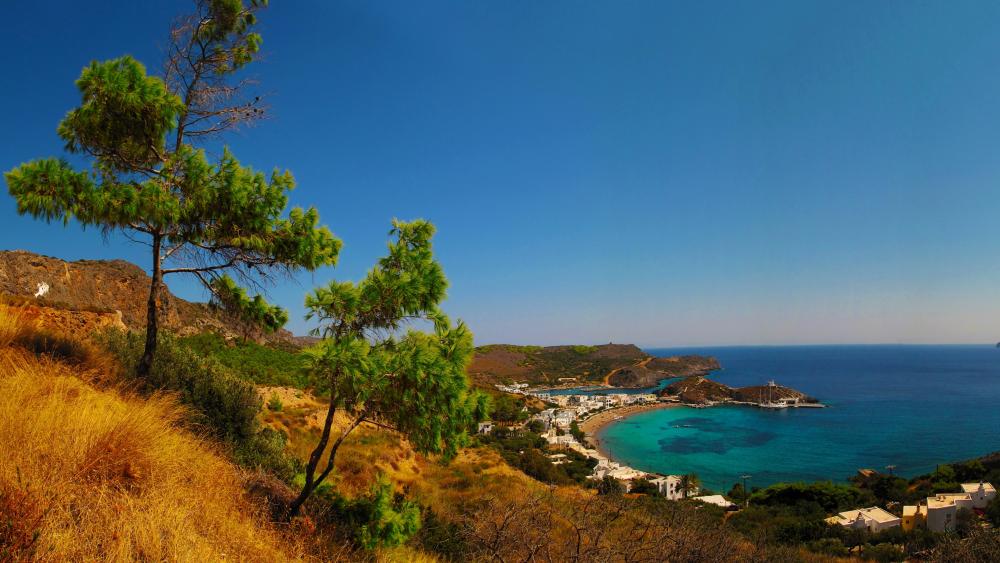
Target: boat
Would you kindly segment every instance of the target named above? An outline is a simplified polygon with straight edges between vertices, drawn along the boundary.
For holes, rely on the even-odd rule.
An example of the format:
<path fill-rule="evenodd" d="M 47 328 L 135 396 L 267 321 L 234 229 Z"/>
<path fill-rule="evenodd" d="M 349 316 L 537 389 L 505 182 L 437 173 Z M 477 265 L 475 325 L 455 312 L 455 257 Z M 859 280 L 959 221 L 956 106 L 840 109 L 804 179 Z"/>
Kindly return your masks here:
<path fill-rule="evenodd" d="M 788 404 L 783 401 L 774 401 L 772 391 L 776 385 L 774 381 L 770 380 L 768 383 L 768 400 L 765 402 L 760 402 L 758 406 L 765 409 L 784 409 L 788 408 Z"/>

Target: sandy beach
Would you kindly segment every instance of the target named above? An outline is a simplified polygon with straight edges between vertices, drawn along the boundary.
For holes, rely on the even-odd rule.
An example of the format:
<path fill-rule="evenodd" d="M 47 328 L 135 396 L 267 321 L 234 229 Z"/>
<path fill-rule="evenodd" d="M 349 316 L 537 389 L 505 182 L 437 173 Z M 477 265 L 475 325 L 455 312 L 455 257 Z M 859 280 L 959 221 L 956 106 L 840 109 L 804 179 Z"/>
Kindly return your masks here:
<path fill-rule="evenodd" d="M 680 403 L 660 402 L 650 404 L 634 405 L 617 408 L 599 413 L 579 423 L 579 427 L 587 436 L 587 438 L 591 445 L 605 456 L 610 458 L 607 453 L 602 447 L 600 441 L 596 436 L 597 432 L 605 426 L 613 422 L 619 417 L 627 417 L 642 412 L 667 408 L 672 408 L 682 406 Z"/>

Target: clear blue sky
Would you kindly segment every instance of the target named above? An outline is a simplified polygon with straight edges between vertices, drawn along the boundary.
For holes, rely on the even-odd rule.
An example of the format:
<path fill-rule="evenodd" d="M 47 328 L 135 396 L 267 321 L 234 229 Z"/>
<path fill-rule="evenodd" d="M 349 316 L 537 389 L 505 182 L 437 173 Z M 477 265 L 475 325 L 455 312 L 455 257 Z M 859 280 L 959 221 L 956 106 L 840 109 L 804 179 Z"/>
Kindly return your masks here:
<path fill-rule="evenodd" d="M 308 289 L 333 278 L 358 279 L 382 252 L 390 218 L 428 218 L 439 226 L 436 248 L 452 283 L 446 310 L 470 323 L 479 342 L 566 343 L 636 342 L 642 345 L 909 342 L 983 342 L 1000 340 L 1000 32 L 1000 4 L 993 2 L 586 2 L 580 1 L 308 2 L 274 1 L 261 17 L 266 59 L 253 70 L 273 107 L 272 120 L 229 139 L 236 156 L 258 168 L 288 167 L 299 179 L 293 202 L 317 205 L 325 222 L 346 242 L 340 264 L 271 290 L 271 298 L 291 309 L 293 330 L 304 331 L 302 299 Z M 0 166 L 5 171 L 28 159 L 62 154 L 54 127 L 79 98 L 72 83 L 87 62 L 130 53 L 157 70 L 170 18 L 187 8 L 184 2 L 11 3 L 0 25 L 3 125 Z M 70 259 L 124 257 L 148 268 L 143 250 L 115 237 L 16 216 L 13 199 L 0 193 L 0 244 Z M 192 284 L 175 278 L 170 287 L 187 298 L 205 298 Z"/>

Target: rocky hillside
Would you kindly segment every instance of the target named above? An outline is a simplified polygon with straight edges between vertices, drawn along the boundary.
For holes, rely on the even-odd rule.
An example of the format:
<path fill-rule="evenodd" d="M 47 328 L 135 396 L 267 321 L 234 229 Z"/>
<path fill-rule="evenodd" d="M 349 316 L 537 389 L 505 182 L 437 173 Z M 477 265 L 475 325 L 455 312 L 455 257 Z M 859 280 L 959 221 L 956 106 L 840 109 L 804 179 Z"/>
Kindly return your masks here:
<path fill-rule="evenodd" d="M 651 387 L 664 378 L 706 373 L 720 367 L 716 359 L 697 356 L 686 356 L 656 359 L 632 344 L 607 344 L 596 346 L 553 346 L 549 347 L 504 345 L 491 345 L 478 348 L 468 372 L 478 384 L 491 385 L 497 383 L 524 382 L 535 384 L 583 383 L 606 384 L 621 387 Z"/>
<path fill-rule="evenodd" d="M 123 260 L 83 260 L 72 262 L 19 250 L 0 252 L 0 296 L 59 308 L 100 313 L 113 313 L 130 329 L 144 329 L 146 321 L 146 303 L 151 279 L 139 266 Z M 188 334 L 210 331 L 229 332 L 226 326 L 206 304 L 190 302 L 175 296 L 168 289 L 161 303 L 161 316 L 165 327 L 181 334 Z M 276 340 L 294 340 L 293 335 L 285 330 L 275 335 Z"/>

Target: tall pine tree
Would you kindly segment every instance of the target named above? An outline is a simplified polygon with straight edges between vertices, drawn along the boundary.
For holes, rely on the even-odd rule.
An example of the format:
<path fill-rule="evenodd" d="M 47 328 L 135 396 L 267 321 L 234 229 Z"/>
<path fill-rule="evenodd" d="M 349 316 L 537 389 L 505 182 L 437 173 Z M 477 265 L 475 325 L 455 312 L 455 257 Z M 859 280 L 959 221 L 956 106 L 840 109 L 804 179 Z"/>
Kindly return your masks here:
<path fill-rule="evenodd" d="M 249 83 L 235 75 L 257 57 L 262 39 L 255 30 L 256 16 L 267 0 L 198 0 L 194 14 L 180 19 L 172 30 L 163 78 L 148 75 L 144 66 L 129 56 L 88 65 L 76 83 L 83 100 L 59 123 L 58 132 L 68 152 L 88 157 L 90 170 L 75 170 L 65 159 L 49 158 L 26 163 L 4 174 L 9 192 L 16 199 L 18 212 L 49 221 L 74 219 L 86 226 L 97 226 L 105 232 L 120 232 L 130 240 L 150 245 L 152 281 L 148 297 L 146 343 L 138 371 L 145 375 L 153 364 L 164 275 L 191 273 L 212 290 L 214 281 L 227 272 L 253 284 L 276 271 L 310 270 L 335 263 L 341 244 L 320 222 L 315 208 L 287 210 L 287 193 L 295 184 L 288 170 L 265 174 L 242 165 L 227 148 L 214 162 L 198 144 L 263 118 L 266 109 L 260 97 L 248 94 Z"/>
<path fill-rule="evenodd" d="M 329 391 L 329 402 L 320 439 L 307 461 L 304 486 L 290 507 L 289 516 L 296 516 L 304 503 L 334 469 L 338 449 L 350 433 L 366 422 L 402 433 L 417 450 L 453 456 L 466 439 L 469 426 L 486 416 L 488 405 L 486 396 L 470 389 L 466 369 L 473 352 L 473 335 L 463 323 L 453 324 L 438 308 L 448 284 L 439 263 L 433 258 L 431 240 L 435 228 L 427 221 L 395 222 L 388 252 L 360 283 L 332 281 L 327 287 L 318 288 L 305 300 L 309 315 L 322 325 L 317 332 L 324 340 L 306 352 L 308 368 L 319 391 Z M 335 414 L 339 411 L 350 421 L 331 442 Z M 409 323 L 420 320 L 431 323 L 432 332 L 402 329 Z"/>

